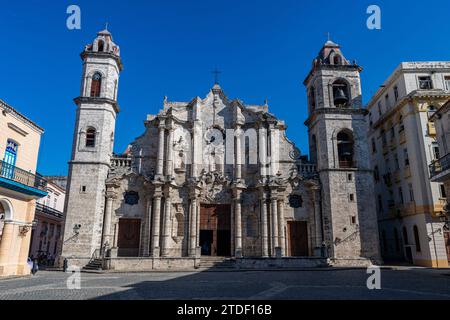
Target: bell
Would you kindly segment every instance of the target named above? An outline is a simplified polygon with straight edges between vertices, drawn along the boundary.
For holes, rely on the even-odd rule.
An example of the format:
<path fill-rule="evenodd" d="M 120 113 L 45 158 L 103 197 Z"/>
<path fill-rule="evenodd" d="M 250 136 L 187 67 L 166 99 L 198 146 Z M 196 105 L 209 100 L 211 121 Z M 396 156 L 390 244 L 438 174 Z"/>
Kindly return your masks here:
<path fill-rule="evenodd" d="M 336 94 L 334 98 L 334 101 L 335 105 L 344 105 L 348 103 L 348 99 L 345 94 L 343 89 L 341 88 L 339 88 L 336 92 Z"/>

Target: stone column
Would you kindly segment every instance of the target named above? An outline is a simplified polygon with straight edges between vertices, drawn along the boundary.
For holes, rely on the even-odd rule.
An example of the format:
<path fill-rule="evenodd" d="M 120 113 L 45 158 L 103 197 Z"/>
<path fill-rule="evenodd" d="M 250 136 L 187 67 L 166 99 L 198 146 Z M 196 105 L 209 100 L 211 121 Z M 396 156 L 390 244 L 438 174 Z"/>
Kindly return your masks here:
<path fill-rule="evenodd" d="M 284 202 L 281 198 L 278 201 L 278 223 L 279 243 L 279 247 L 281 248 L 281 252 L 282 256 L 286 256 L 286 247 L 285 242 L 286 238 L 285 233 L 285 225 L 284 206 Z"/>
<path fill-rule="evenodd" d="M 169 248 L 171 233 L 171 216 L 172 202 L 170 197 L 168 193 L 165 198 L 164 213 L 163 217 L 164 217 L 163 231 L 162 238 L 162 245 L 161 254 L 163 257 L 167 257 L 170 255 Z"/>
<path fill-rule="evenodd" d="M 278 225 L 278 216 L 277 211 L 278 207 L 276 198 L 272 198 L 271 201 L 271 216 L 272 236 L 272 256 L 276 256 L 276 250 L 279 246 Z"/>
<path fill-rule="evenodd" d="M 159 257 L 160 255 L 160 249 L 159 245 L 160 241 L 160 228 L 161 206 L 161 199 L 162 197 L 160 193 L 155 193 L 153 200 L 154 202 L 153 206 L 152 237 L 152 256 L 155 257 Z"/>
<path fill-rule="evenodd" d="M 4 266 L 6 267 L 9 263 L 10 265 L 10 259 L 9 255 L 11 255 L 10 249 L 11 245 L 14 240 L 13 238 L 14 234 L 14 224 L 10 222 L 6 221 L 3 227 L 3 229 L 2 238 L 0 242 L 0 266 Z"/>
<path fill-rule="evenodd" d="M 150 255 L 150 248 L 151 228 L 150 222 L 151 220 L 152 204 L 152 200 L 148 198 L 147 205 L 147 210 L 144 217 L 142 241 L 142 247 L 143 247 L 142 251 L 142 255 L 145 257 L 149 257 Z"/>
<path fill-rule="evenodd" d="M 191 200 L 190 207 L 190 253 L 189 253 L 191 257 L 196 257 L 196 254 L 197 248 L 199 244 L 197 241 L 197 200 L 194 196 Z"/>
<path fill-rule="evenodd" d="M 192 130 L 192 149 L 191 160 L 192 166 L 191 173 L 193 178 L 197 178 L 198 176 L 199 167 L 202 161 L 201 153 L 202 151 L 202 140 L 200 136 L 199 138 L 199 130 L 197 121 L 194 121 L 193 127 Z"/>
<path fill-rule="evenodd" d="M 241 136 L 242 138 L 241 130 L 241 126 L 237 124 L 236 128 L 235 137 L 236 144 L 235 151 L 236 149 L 235 169 L 235 180 L 237 181 L 241 179 L 242 177 L 242 163 L 241 144 Z"/>
<path fill-rule="evenodd" d="M 174 169 L 173 161 L 174 163 L 173 154 L 174 132 L 174 129 L 172 125 L 169 128 L 168 138 L 167 145 L 167 161 L 166 172 L 166 176 L 172 177 L 173 175 L 173 167 Z"/>
<path fill-rule="evenodd" d="M 111 227 L 113 211 L 113 203 L 117 196 L 116 192 L 110 189 L 111 190 L 107 190 L 106 197 L 106 203 L 104 215 L 103 226 L 103 231 L 102 248 L 106 247 L 109 248 L 112 246 L 111 239 L 112 241 L 111 234 Z"/>
<path fill-rule="evenodd" d="M 118 247 L 118 235 L 119 223 L 115 223 L 114 226 L 114 232 L 113 247 L 116 248 Z"/>
<path fill-rule="evenodd" d="M 274 124 L 271 124 L 269 129 L 270 133 L 270 165 L 270 175 L 272 176 L 276 176 L 279 170 L 279 166 L 278 168 L 279 162 L 279 132 L 277 128 L 275 128 Z"/>
<path fill-rule="evenodd" d="M 242 222 L 241 201 L 241 190 L 237 190 L 236 192 L 235 203 L 234 218 L 235 216 L 235 256 L 238 258 L 242 257 Z"/>
<path fill-rule="evenodd" d="M 159 177 L 163 175 L 164 161 L 164 147 L 165 127 L 165 122 L 161 121 L 159 125 L 159 136 L 158 149 L 157 168 L 156 173 Z"/>
<path fill-rule="evenodd" d="M 260 175 L 264 177 L 265 176 L 267 176 L 267 131 L 261 124 L 258 132 L 259 138 L 259 153 L 260 171 Z"/>
<path fill-rule="evenodd" d="M 261 211 L 261 228 L 262 250 L 262 256 L 265 257 L 269 257 L 269 248 L 268 227 L 268 217 L 267 202 L 267 198 L 265 192 L 263 191 L 261 195 L 260 203 Z"/>

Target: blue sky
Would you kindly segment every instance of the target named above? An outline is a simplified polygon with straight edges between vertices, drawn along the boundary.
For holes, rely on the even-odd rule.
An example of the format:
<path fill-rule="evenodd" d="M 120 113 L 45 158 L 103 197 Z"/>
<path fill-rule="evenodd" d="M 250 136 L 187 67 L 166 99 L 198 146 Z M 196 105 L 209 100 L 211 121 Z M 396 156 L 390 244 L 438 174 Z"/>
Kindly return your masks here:
<path fill-rule="evenodd" d="M 302 83 L 311 67 L 311 62 L 326 40 L 326 33 L 330 32 L 333 40 L 341 45 L 347 59 L 356 59 L 364 69 L 362 76 L 363 94 L 365 103 L 401 61 L 450 60 L 450 25 L 448 21 L 449 0 L 409 1 L 371 1 L 359 0 L 323 1 L 277 0 L 218 0 L 98 1 L 29 0 L 25 1 L 3 1 L 0 5 L 0 38 L 2 42 L 0 53 L 0 97 L 46 129 L 42 141 L 38 169 L 43 174 L 67 174 L 67 163 L 70 157 L 75 114 L 73 99 L 79 95 L 81 68 L 80 52 L 108 22 L 115 41 L 120 45 L 124 66 L 119 89 L 119 101 L 121 108 L 117 123 L 115 152 L 120 152 L 144 130 L 143 121 L 147 114 L 156 114 L 161 107 L 164 94 L 169 100 L 188 101 L 197 96 L 204 97 L 213 84 L 212 70 L 217 66 L 222 72 L 220 80 L 221 86 L 230 98 L 239 98 L 250 104 L 261 104 L 268 98 L 272 114 L 287 121 L 289 137 L 304 153 L 308 153 L 307 132 L 304 122 L 306 118 L 306 94 Z M 382 31 L 373 31 L 366 29 L 366 8 L 372 4 L 380 5 L 382 12 Z M 66 8 L 73 3 L 79 5 L 82 13 L 82 29 L 74 31 L 66 29 Z"/>

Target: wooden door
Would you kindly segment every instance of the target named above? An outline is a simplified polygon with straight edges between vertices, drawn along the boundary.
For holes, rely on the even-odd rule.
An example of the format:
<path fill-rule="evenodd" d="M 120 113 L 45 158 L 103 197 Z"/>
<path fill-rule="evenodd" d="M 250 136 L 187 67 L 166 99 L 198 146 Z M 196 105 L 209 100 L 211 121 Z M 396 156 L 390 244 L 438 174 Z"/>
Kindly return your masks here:
<path fill-rule="evenodd" d="M 290 255 L 293 257 L 305 257 L 309 256 L 308 239 L 307 222 L 300 222 L 297 221 L 293 222 L 289 222 L 288 227 L 289 227 L 290 249 Z"/>
<path fill-rule="evenodd" d="M 231 255 L 231 206 L 227 205 L 201 205 L 200 216 L 200 231 L 201 241 L 200 245 L 202 248 L 202 255 L 221 256 L 227 256 Z"/>
<path fill-rule="evenodd" d="M 126 257 L 137 257 L 139 254 L 140 237 L 141 221 L 140 219 L 119 219 L 119 229 L 118 246 L 119 248 L 118 252 L 119 256 Z"/>

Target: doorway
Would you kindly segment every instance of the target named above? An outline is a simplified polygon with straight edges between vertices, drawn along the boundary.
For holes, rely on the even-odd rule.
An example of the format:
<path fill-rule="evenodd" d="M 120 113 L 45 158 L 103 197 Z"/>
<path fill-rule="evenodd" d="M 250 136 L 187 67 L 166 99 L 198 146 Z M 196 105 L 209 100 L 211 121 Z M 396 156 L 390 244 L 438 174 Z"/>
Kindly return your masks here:
<path fill-rule="evenodd" d="M 288 227 L 290 243 L 290 255 L 293 257 L 305 257 L 309 256 L 308 237 L 307 222 L 292 221 L 288 223 Z"/>
<path fill-rule="evenodd" d="M 201 205 L 200 216 L 200 242 L 201 252 L 203 256 L 215 256 L 224 257 L 231 256 L 231 205 Z"/>
<path fill-rule="evenodd" d="M 139 253 L 140 239 L 141 219 L 119 219 L 118 250 L 118 255 L 121 257 L 138 257 Z"/>

